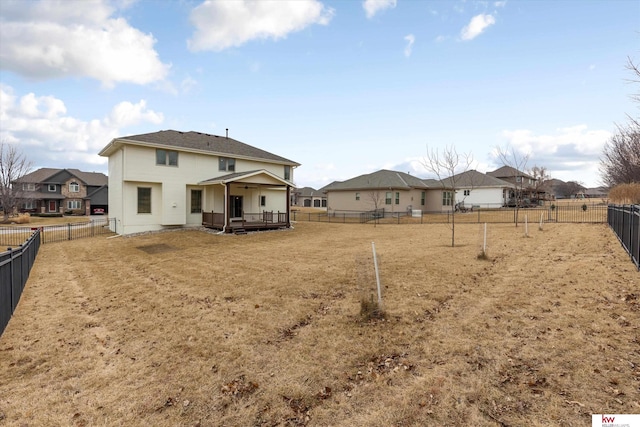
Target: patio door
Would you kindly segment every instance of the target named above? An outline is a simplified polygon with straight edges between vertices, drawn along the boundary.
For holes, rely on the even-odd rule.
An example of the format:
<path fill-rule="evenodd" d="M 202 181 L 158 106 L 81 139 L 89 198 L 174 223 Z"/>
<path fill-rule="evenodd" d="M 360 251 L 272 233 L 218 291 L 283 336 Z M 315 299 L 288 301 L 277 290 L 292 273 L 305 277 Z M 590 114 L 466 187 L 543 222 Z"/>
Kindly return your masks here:
<path fill-rule="evenodd" d="M 48 206 L 49 212 L 55 212 L 56 210 L 56 201 L 54 200 L 50 200 L 49 203 L 49 208 Z"/>
<path fill-rule="evenodd" d="M 243 209 L 243 196 L 236 196 L 232 195 L 230 198 L 230 213 L 232 218 L 240 218 L 242 217 Z"/>

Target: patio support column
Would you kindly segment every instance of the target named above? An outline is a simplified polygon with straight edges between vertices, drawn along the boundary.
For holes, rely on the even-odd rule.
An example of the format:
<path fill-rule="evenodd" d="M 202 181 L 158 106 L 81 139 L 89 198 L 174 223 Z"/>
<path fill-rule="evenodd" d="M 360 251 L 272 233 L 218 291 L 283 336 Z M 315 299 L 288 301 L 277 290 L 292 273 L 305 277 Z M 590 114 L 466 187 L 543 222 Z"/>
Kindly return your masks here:
<path fill-rule="evenodd" d="M 289 228 L 291 227 L 290 218 L 290 197 L 291 187 L 287 184 L 286 191 L 286 209 L 287 227 Z"/>
<path fill-rule="evenodd" d="M 230 184 L 226 182 L 225 187 L 225 211 L 224 213 L 225 227 L 227 230 L 230 226 L 230 217 L 229 213 L 230 199 Z"/>

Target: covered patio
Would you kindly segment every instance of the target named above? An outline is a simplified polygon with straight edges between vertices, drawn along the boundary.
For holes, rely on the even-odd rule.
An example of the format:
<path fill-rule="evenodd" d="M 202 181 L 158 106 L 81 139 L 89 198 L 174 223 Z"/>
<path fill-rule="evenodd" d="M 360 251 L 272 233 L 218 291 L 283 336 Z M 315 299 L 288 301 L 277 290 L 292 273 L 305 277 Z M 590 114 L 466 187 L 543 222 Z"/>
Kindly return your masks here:
<path fill-rule="evenodd" d="M 265 169 L 253 171 L 233 173 L 198 183 L 205 188 L 205 202 L 202 214 L 202 225 L 206 227 L 220 230 L 229 233 L 239 234 L 248 231 L 290 228 L 290 197 L 292 184 Z"/>

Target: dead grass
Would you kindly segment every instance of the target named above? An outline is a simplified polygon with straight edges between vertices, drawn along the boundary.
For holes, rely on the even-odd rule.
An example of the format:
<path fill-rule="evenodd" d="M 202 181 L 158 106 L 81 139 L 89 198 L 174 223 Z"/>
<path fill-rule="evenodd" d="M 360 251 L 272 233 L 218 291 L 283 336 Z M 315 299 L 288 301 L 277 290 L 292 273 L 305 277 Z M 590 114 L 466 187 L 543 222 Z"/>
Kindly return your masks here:
<path fill-rule="evenodd" d="M 295 230 L 228 236 L 192 231 L 154 234 L 114 239 L 97 238 L 43 245 L 17 311 L 0 340 L 0 425 L 300 426 L 549 425 L 588 425 L 593 413 L 640 413 L 640 276 L 611 231 L 603 224 L 546 224 L 544 233 L 532 228 L 527 239 L 512 225 L 490 225 L 489 242 L 490 260 L 478 260 L 479 226 L 463 224 L 456 227 L 457 248 L 449 248 L 450 230 L 446 225 L 386 226 L 298 223 Z M 386 319 L 361 320 L 357 260 L 371 251 L 372 240 L 380 257 Z"/>

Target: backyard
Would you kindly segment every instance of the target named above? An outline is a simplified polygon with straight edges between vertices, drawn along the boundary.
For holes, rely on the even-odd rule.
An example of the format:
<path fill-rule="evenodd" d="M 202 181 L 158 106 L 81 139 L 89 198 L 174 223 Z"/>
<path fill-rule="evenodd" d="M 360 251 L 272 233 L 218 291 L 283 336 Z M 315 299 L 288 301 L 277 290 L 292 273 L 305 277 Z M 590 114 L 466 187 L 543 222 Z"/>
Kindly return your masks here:
<path fill-rule="evenodd" d="M 604 224 L 530 224 L 527 237 L 522 224 L 490 224 L 487 233 L 487 259 L 477 259 L 485 239 L 482 224 L 456 224 L 456 247 L 450 247 L 451 231 L 446 224 L 387 225 L 298 222 L 294 229 L 235 236 L 196 231 L 178 231 L 116 238 L 98 237 L 42 245 L 16 313 L 0 339 L 0 425 L 305 426 L 409 426 L 442 425 L 506 426 L 589 425 L 592 413 L 640 413 L 640 275 L 611 230 Z M 374 241 L 379 259 L 386 319 L 365 319 L 360 315 L 361 299 L 374 296 L 370 243 Z"/>

